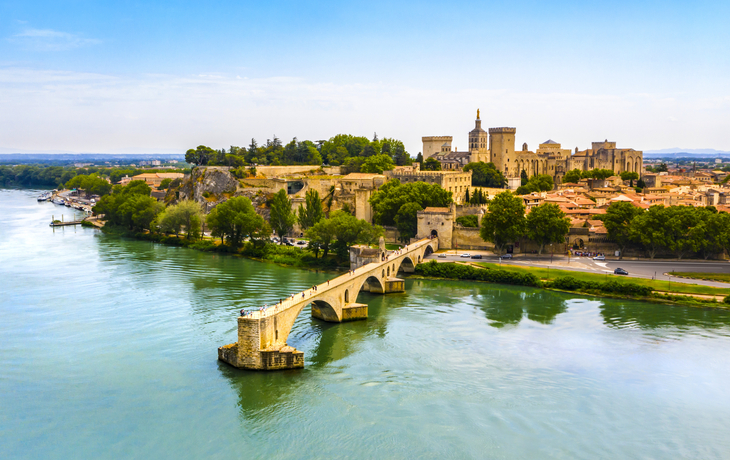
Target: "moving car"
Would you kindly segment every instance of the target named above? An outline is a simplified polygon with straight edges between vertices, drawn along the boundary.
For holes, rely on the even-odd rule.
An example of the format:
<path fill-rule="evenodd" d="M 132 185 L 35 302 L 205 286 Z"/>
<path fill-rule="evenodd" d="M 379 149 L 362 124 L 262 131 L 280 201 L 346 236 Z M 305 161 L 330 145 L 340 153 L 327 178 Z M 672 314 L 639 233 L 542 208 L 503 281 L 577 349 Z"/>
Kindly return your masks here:
<path fill-rule="evenodd" d="M 438 254 L 438 256 L 436 257 L 441 258 L 446 258 L 446 254 Z"/>
<path fill-rule="evenodd" d="M 460 255 L 461 258 L 468 258 L 472 256 L 468 253 L 465 253 Z"/>
<path fill-rule="evenodd" d="M 511 254 L 507 253 L 509 254 L 505 254 L 499 257 L 502 259 L 512 259 L 512 254 Z"/>
<path fill-rule="evenodd" d="M 605 256 L 601 255 L 600 255 L 593 257 L 593 260 L 605 260 Z"/>
<path fill-rule="evenodd" d="M 471 255 L 471 259 L 482 259 L 482 255 L 477 254 L 472 256 Z"/>
<path fill-rule="evenodd" d="M 625 270 L 621 268 L 617 268 L 614 270 L 614 274 L 619 275 L 628 275 L 629 273 Z"/>

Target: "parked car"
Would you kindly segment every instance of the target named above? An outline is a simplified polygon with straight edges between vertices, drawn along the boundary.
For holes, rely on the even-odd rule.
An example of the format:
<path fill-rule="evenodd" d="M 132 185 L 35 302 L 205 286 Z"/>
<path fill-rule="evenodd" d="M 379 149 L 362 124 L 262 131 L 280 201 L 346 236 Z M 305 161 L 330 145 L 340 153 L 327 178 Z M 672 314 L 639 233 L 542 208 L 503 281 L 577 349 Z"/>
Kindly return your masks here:
<path fill-rule="evenodd" d="M 617 268 L 614 270 L 614 274 L 619 275 L 628 275 L 629 273 L 625 270 L 621 268 Z"/>
<path fill-rule="evenodd" d="M 309 244 L 305 241 L 301 240 L 296 243 L 296 244 L 301 246 Z"/>
<path fill-rule="evenodd" d="M 461 258 L 468 258 L 472 256 L 468 253 L 465 253 L 460 255 Z"/>
<path fill-rule="evenodd" d="M 511 259 L 513 258 L 512 254 L 508 254 L 510 253 L 506 254 L 503 255 L 499 257 L 502 259 Z"/>
<path fill-rule="evenodd" d="M 438 254 L 438 256 L 436 257 L 441 258 L 446 258 L 446 254 Z"/>
<path fill-rule="evenodd" d="M 482 259 L 482 255 L 478 254 L 471 256 L 471 259 Z"/>
<path fill-rule="evenodd" d="M 593 257 L 593 260 L 605 260 L 605 256 L 601 255 L 600 255 Z"/>

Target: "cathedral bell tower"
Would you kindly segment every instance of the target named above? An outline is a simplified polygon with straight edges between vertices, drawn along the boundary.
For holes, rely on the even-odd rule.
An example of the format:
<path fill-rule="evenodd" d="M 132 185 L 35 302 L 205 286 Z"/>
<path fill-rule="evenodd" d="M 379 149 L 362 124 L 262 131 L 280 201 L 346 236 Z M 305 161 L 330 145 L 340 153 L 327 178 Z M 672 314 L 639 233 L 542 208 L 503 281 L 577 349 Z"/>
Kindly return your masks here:
<path fill-rule="evenodd" d="M 488 148 L 488 133 L 481 128 L 480 110 L 477 109 L 477 116 L 475 122 L 475 127 L 469 134 L 469 144 L 470 162 L 489 162 L 491 161 Z"/>

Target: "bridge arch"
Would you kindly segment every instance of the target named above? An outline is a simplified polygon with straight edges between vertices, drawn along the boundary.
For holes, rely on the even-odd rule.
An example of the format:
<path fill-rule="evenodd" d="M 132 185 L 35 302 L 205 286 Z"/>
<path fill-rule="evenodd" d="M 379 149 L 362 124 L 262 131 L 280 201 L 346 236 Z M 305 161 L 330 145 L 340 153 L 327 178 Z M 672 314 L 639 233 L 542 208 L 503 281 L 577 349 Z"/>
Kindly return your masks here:
<path fill-rule="evenodd" d="M 374 275 L 371 275 L 365 279 L 355 292 L 357 293 L 352 301 L 355 302 L 357 299 L 357 295 L 362 291 L 381 293 L 385 293 L 385 286 L 383 281 L 384 277 L 381 279 Z"/>
<path fill-rule="evenodd" d="M 413 260 L 410 256 L 407 256 L 400 259 L 400 263 L 398 266 L 398 271 L 396 271 L 396 273 L 402 271 L 408 273 L 412 273 L 415 269 L 415 264 Z"/>
<path fill-rule="evenodd" d="M 434 251 L 431 245 L 429 245 L 431 244 L 427 245 L 425 250 L 424 251 L 424 257 L 426 257 L 434 252 Z M 419 263 L 420 261 L 420 255 L 419 257 Z"/>
<path fill-rule="evenodd" d="M 327 321 L 336 322 L 340 320 L 339 316 L 337 311 L 331 303 L 325 300 L 321 299 L 311 301 L 312 315 L 318 318 L 321 318 Z M 299 313 L 305 309 L 302 308 Z"/>

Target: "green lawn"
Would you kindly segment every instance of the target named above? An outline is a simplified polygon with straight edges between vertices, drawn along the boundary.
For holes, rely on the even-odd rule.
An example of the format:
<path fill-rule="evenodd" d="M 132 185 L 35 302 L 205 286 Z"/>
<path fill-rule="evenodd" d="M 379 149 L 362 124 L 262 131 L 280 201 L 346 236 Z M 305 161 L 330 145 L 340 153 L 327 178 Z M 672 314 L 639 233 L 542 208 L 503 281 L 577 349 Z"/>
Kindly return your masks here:
<path fill-rule="evenodd" d="M 640 278 L 631 278 L 619 275 L 614 275 L 610 274 L 604 275 L 577 271 L 573 271 L 548 268 L 532 267 L 522 267 L 506 264 L 501 265 L 492 263 L 477 263 L 481 266 L 492 269 L 499 269 L 516 272 L 529 272 L 542 279 L 553 279 L 559 277 L 569 276 L 584 281 L 599 281 L 604 282 L 608 280 L 613 280 L 624 281 L 636 284 L 650 287 L 656 291 L 692 294 L 717 295 L 730 295 L 730 289 L 713 287 L 675 282 L 671 282 L 671 289 L 669 282 L 664 280 L 655 280 Z"/>
<path fill-rule="evenodd" d="M 693 272 L 675 272 L 671 274 L 673 275 L 680 276 L 688 278 L 700 279 L 704 280 L 713 281 L 726 282 L 730 282 L 730 273 L 715 273 Z"/>

